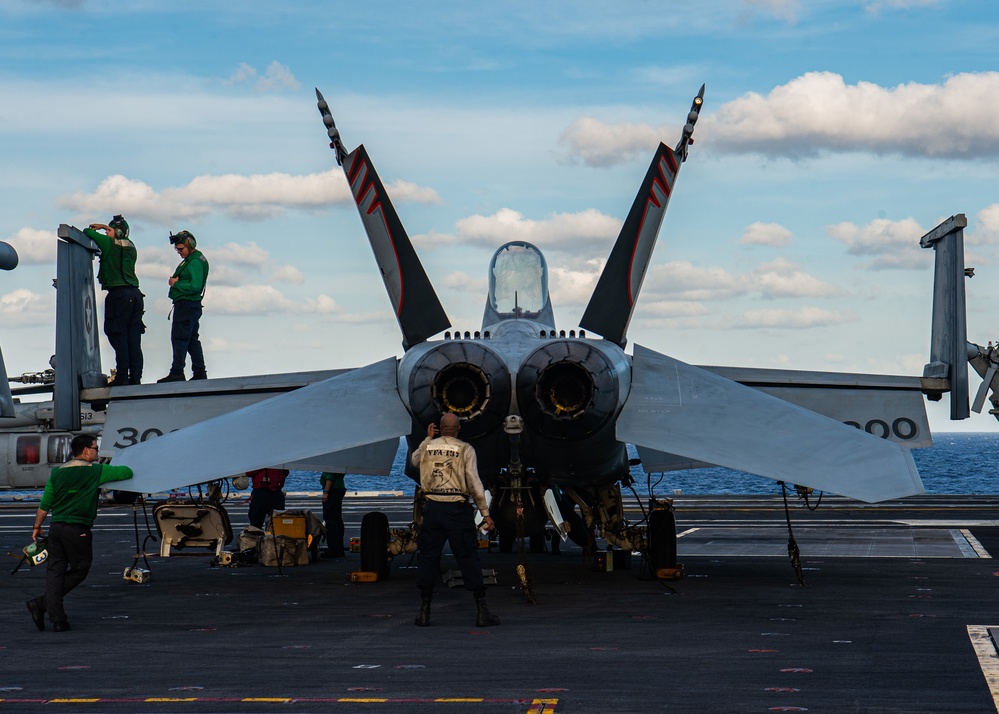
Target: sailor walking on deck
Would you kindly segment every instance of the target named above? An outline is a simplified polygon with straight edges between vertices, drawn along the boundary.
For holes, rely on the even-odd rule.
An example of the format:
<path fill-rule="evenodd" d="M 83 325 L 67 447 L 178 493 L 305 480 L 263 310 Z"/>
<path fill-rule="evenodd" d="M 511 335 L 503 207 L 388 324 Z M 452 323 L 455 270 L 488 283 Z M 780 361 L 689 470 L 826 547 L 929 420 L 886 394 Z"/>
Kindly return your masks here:
<path fill-rule="evenodd" d="M 145 330 L 142 320 L 144 309 L 144 296 L 139 289 L 139 282 L 135 272 L 137 253 L 135 245 L 129 238 L 129 225 L 120 214 L 113 217 L 110 224 L 91 223 L 83 232 L 97 244 L 100 249 L 98 279 L 105 292 L 104 331 L 115 354 L 115 376 L 110 386 L 120 386 L 140 383 L 143 369 L 143 357 L 141 349 L 141 336 Z"/>
<path fill-rule="evenodd" d="M 91 529 L 96 516 L 100 487 L 106 483 L 130 479 L 134 474 L 129 467 L 95 463 L 98 456 L 97 440 L 91 435 L 79 435 L 70 443 L 74 458 L 61 467 L 53 469 L 45 487 L 35 519 L 32 536 L 36 542 L 42 535 L 42 526 L 48 513 L 52 511 L 52 520 L 49 531 L 45 594 L 26 602 L 37 629 L 44 630 L 46 611 L 56 632 L 69 631 L 70 627 L 63 605 L 64 596 L 86 579 L 93 560 L 93 537 Z"/>

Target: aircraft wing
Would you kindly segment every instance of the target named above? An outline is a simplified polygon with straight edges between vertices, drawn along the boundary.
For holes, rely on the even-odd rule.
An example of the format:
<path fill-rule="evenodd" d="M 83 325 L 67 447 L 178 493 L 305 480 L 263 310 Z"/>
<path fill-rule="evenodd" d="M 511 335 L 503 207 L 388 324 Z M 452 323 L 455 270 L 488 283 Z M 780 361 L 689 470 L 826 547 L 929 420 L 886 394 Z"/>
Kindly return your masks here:
<path fill-rule="evenodd" d="M 707 371 L 636 345 L 632 365 L 631 393 L 617 421 L 617 439 L 695 461 L 707 462 L 870 502 L 874 502 L 923 493 L 923 488 L 910 451 L 893 443 Z"/>
<path fill-rule="evenodd" d="M 322 455 L 355 449 L 395 439 L 411 431 L 411 418 L 398 394 L 395 358 L 390 358 L 301 388 L 192 425 L 116 452 L 113 463 L 131 467 L 135 473 L 133 479 L 121 483 L 121 489 L 141 493 L 153 493 L 214 480 L 253 469 L 310 460 Z"/>

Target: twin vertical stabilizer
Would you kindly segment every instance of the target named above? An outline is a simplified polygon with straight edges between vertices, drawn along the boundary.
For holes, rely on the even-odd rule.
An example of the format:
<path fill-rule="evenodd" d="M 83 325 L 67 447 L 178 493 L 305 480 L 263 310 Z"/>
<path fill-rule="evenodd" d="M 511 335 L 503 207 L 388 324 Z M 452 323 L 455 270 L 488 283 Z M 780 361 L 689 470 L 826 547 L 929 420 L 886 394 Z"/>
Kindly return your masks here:
<path fill-rule="evenodd" d="M 407 349 L 450 327 L 450 323 L 442 306 L 385 189 L 363 145 L 348 154 L 344 148 L 328 105 L 320 92 L 316 89 L 318 106 L 338 162 L 342 166 L 367 234 L 394 311 L 403 334 L 403 348 Z"/>
<path fill-rule="evenodd" d="M 704 84 L 692 104 L 680 141 L 675 149 L 660 144 L 614 246 L 580 322 L 580 327 L 598 334 L 622 347 L 627 343 L 627 331 L 676 179 L 681 164 L 685 161 L 693 130 L 703 103 Z"/>

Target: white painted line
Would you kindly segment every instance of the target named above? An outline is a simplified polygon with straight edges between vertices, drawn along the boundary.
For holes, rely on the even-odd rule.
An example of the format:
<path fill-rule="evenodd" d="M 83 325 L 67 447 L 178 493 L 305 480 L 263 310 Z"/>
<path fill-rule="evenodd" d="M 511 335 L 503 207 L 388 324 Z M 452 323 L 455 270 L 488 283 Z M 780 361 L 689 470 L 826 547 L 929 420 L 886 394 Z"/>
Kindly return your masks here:
<path fill-rule="evenodd" d="M 979 558 L 984 558 L 989 559 L 992 557 L 977 539 L 966 529 L 961 529 L 960 532 L 978 555 Z"/>
<path fill-rule="evenodd" d="M 999 657 L 989 632 L 989 627 L 995 626 L 968 625 L 967 630 L 992 696 L 994 705 L 999 713 Z"/>
<path fill-rule="evenodd" d="M 690 528 L 676 535 L 678 539 L 684 536 L 689 535 L 701 529 L 698 527 L 693 527 L 695 528 Z"/>

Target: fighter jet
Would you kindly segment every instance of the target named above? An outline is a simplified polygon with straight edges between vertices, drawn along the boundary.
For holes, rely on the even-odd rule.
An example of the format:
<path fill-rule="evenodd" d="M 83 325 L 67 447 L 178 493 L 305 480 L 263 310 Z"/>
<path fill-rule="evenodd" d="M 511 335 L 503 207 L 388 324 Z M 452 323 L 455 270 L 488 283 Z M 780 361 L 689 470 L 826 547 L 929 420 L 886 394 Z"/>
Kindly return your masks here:
<path fill-rule="evenodd" d="M 479 331 L 451 331 L 451 324 L 363 144 L 347 152 L 329 106 L 317 88 L 318 105 L 336 160 L 345 173 L 401 331 L 404 354 L 340 373 L 180 429 L 160 423 L 154 438 L 114 451 L 114 463 L 132 467 L 137 475 L 126 486 L 138 492 L 153 493 L 269 466 L 387 474 L 400 436 L 410 453 L 444 412 L 456 413 L 462 421 L 461 437 L 475 446 L 482 480 L 494 495 L 493 516 L 504 542 L 539 531 L 553 514 L 545 505 L 547 489 L 557 486 L 583 508 L 588 521 L 609 543 L 638 551 L 648 546 L 646 531 L 624 520 L 620 491 L 632 478 L 627 444 L 635 444 L 647 472 L 721 465 L 791 484 L 873 502 L 921 493 L 923 489 L 909 449 L 932 444 L 922 396 L 939 397 L 960 374 L 957 365 L 923 378 L 696 366 L 636 344 L 628 354 L 627 332 L 676 181 L 689 152 L 704 97 L 703 85 L 693 100 L 678 143 L 658 146 L 577 329 L 557 329 L 548 288 L 548 267 L 541 250 L 517 240 L 498 247 L 488 266 L 489 287 Z M 115 417 L 112 399 L 103 443 L 127 422 L 127 416 Z M 409 537 L 385 537 L 402 551 L 415 548 Z M 407 474 L 419 478 L 407 460 Z"/>

